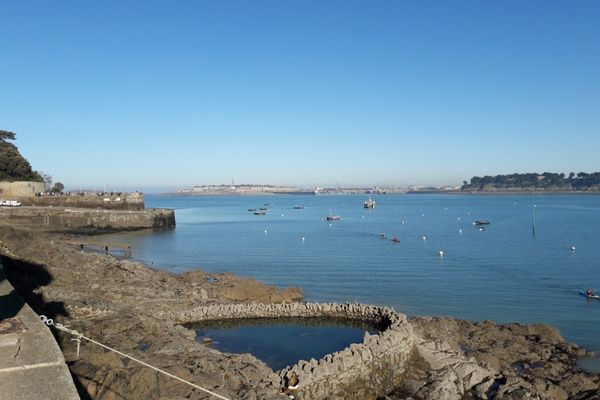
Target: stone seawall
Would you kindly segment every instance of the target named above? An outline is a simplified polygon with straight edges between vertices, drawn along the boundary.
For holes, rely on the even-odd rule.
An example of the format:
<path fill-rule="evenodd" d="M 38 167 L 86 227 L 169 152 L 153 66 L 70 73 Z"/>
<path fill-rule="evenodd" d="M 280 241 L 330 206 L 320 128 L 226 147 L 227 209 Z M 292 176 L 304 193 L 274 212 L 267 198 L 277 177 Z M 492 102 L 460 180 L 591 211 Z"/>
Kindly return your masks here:
<path fill-rule="evenodd" d="M 142 193 L 103 194 L 95 193 L 80 193 L 82 194 L 60 195 L 49 196 L 51 195 L 40 196 L 18 197 L 19 201 L 25 206 L 56 207 L 87 208 L 92 208 L 139 211 L 145 209 L 144 197 Z"/>
<path fill-rule="evenodd" d="M 31 227 L 40 228 L 48 231 L 57 232 L 82 233 L 107 233 L 117 231 L 149 229 L 147 228 L 166 229 L 175 227 L 175 215 L 172 209 L 149 209 L 137 211 L 113 210 L 104 210 L 77 208 L 20 207 L 17 208 L 0 208 L 0 221 Z"/>
<path fill-rule="evenodd" d="M 377 335 L 365 334 L 361 344 L 353 344 L 340 351 L 327 355 L 319 360 L 300 361 L 295 365 L 279 371 L 282 388 L 292 370 L 298 375 L 300 383 L 299 391 L 303 399 L 366 399 L 385 395 L 399 384 L 405 372 L 407 363 L 415 347 L 412 329 L 405 316 L 389 308 L 358 304 L 312 303 L 290 303 L 286 304 L 247 304 L 215 305 L 165 313 L 160 317 L 172 319 L 181 323 L 223 319 L 266 318 L 332 318 L 355 319 L 372 322 L 384 329 Z"/>
<path fill-rule="evenodd" d="M 8 181 L 0 181 L 0 199 L 5 200 L 9 200 L 29 196 L 33 196 L 37 193 L 45 191 L 45 182 L 27 181 L 16 181 L 12 182 Z"/>

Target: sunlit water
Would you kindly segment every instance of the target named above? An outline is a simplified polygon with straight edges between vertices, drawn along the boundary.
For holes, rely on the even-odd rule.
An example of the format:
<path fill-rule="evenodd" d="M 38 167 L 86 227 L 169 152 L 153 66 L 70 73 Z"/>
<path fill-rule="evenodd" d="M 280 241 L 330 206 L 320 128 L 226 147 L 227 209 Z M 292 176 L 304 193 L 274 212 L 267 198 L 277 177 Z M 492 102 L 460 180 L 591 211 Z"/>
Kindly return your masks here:
<path fill-rule="evenodd" d="M 222 351 L 233 353 L 250 353 L 262 360 L 275 370 L 294 364 L 300 360 L 318 359 L 330 353 L 341 350 L 352 343 L 360 343 L 366 331 L 374 335 L 378 332 L 375 327 L 359 321 L 355 321 L 328 319 L 253 319 L 237 321 L 214 321 L 189 325 L 195 330 L 199 341 L 206 341 L 210 339 L 209 345 Z"/>
<path fill-rule="evenodd" d="M 199 268 L 212 272 L 229 272 L 252 277 L 277 286 L 300 286 L 308 301 L 359 302 L 390 306 L 409 315 L 444 315 L 475 320 L 489 319 L 500 322 L 547 323 L 557 326 L 568 340 L 593 350 L 600 351 L 600 301 L 588 301 L 577 293 L 589 287 L 600 291 L 600 195 L 535 195 L 535 237 L 532 233 L 532 215 L 534 196 L 482 195 L 391 195 L 374 197 L 378 204 L 374 210 L 362 209 L 366 196 L 285 196 L 237 197 L 232 196 L 196 197 L 156 196 L 147 195 L 147 207 L 168 207 L 176 209 L 177 227 L 173 231 L 119 235 L 120 239 L 132 244 L 133 256 L 156 267 L 178 272 Z M 267 216 L 255 216 L 247 208 L 270 207 Z M 492 223 L 480 231 L 472 222 L 477 219 L 487 219 Z M 400 243 L 379 239 L 381 233 L 400 239 Z M 340 221 L 328 222 L 325 217 L 331 213 L 342 217 Z M 295 204 L 302 204 L 306 209 L 292 209 Z"/>

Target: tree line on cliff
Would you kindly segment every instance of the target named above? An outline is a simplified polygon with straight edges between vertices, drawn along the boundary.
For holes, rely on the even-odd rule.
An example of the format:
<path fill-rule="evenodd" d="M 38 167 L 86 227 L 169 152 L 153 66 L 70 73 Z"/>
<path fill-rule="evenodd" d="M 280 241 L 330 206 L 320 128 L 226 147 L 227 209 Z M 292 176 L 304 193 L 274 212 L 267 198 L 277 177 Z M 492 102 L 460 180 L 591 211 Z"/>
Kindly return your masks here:
<path fill-rule="evenodd" d="M 0 181 L 44 181 L 44 179 L 40 173 L 33 170 L 29 162 L 21 155 L 16 146 L 8 141 L 16 139 L 16 134 L 10 131 L 0 130 Z"/>
<path fill-rule="evenodd" d="M 505 175 L 488 176 L 480 177 L 476 176 L 471 178 L 470 182 L 464 181 L 461 190 L 466 191 L 484 191 L 507 190 L 536 190 L 559 191 L 596 191 L 600 190 L 600 172 L 587 173 L 583 172 L 576 173 L 572 172 L 567 175 L 564 173 L 555 173 L 545 172 L 541 174 L 535 173 L 517 173 Z"/>

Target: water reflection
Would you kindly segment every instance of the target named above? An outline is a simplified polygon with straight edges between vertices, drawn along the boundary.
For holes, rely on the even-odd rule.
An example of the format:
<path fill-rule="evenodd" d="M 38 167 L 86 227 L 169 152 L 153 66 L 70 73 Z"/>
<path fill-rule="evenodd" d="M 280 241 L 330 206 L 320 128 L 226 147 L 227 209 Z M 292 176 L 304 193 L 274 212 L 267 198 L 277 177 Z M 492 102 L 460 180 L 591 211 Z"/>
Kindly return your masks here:
<path fill-rule="evenodd" d="M 301 359 L 308 360 L 312 358 L 318 359 L 329 353 L 341 350 L 353 343 L 360 343 L 365 333 L 375 334 L 379 332 L 378 326 L 358 320 L 322 318 L 277 318 L 273 319 L 250 319 L 210 321 L 186 325 L 196 331 L 197 340 L 224 352 L 235 353 L 250 353 L 263 361 L 275 370 L 297 363 Z"/>

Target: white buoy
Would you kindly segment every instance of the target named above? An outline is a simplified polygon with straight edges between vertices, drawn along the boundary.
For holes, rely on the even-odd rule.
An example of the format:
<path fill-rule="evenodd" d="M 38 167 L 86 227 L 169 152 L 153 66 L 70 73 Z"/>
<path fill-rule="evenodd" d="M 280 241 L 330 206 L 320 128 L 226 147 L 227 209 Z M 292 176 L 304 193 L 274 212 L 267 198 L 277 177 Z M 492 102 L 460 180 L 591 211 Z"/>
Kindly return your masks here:
<path fill-rule="evenodd" d="M 332 227 L 332 224 L 330 222 L 329 226 Z"/>
<path fill-rule="evenodd" d="M 462 229 L 460 229 L 458 230 L 459 234 L 462 234 Z"/>
<path fill-rule="evenodd" d="M 269 233 L 268 232 L 265 228 L 264 233 L 265 234 Z"/>
<path fill-rule="evenodd" d="M 424 215 L 426 214 L 422 214 L 422 217 L 426 216 Z"/>
<path fill-rule="evenodd" d="M 366 217 L 363 215 L 362 218 L 363 219 Z"/>
<path fill-rule="evenodd" d="M 422 236 L 422 240 L 425 241 L 426 240 L 426 236 Z"/>
<path fill-rule="evenodd" d="M 480 226 L 479 231 L 484 231 L 484 229 L 485 228 L 481 227 Z"/>
<path fill-rule="evenodd" d="M 303 236 L 301 239 L 304 243 L 305 239 Z"/>
<path fill-rule="evenodd" d="M 405 222 L 404 220 L 400 222 L 402 223 L 400 224 L 403 224 L 404 226 Z"/>
<path fill-rule="evenodd" d="M 575 251 L 576 249 L 576 247 L 575 246 L 571 246 L 571 251 Z"/>
<path fill-rule="evenodd" d="M 461 217 L 458 217 L 458 221 L 462 220 L 461 219 Z"/>
<path fill-rule="evenodd" d="M 438 250 L 438 253 L 439 257 L 443 257 L 444 253 L 441 249 L 439 252 Z"/>

